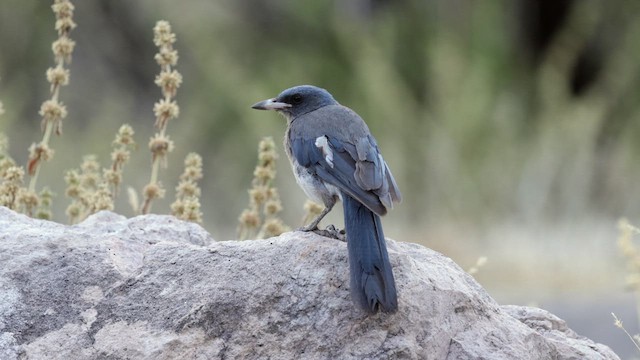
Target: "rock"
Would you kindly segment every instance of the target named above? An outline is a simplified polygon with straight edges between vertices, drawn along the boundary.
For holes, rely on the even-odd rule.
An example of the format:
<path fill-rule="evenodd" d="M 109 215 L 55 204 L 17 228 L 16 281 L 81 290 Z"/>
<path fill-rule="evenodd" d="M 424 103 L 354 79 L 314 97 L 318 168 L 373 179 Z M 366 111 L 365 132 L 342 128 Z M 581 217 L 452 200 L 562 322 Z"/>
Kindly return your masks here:
<path fill-rule="evenodd" d="M 560 319 L 541 309 L 498 305 L 476 281 L 445 256 L 418 245 L 387 240 L 399 295 L 399 311 L 393 314 L 368 315 L 359 311 L 350 300 L 346 243 L 309 233 L 291 232 L 268 240 L 215 242 L 203 228 L 168 216 L 148 215 L 130 219 L 108 212 L 100 212 L 75 227 L 32 219 L 0 207 L 0 359 L 264 359 L 619 359 L 609 348 L 577 335 Z"/>

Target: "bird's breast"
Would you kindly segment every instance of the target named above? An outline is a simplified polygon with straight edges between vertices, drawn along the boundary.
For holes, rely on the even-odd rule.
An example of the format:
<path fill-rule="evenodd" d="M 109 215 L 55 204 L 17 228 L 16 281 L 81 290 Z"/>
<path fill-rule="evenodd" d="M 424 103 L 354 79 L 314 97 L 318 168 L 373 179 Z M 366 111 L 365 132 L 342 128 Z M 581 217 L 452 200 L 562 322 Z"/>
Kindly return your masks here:
<path fill-rule="evenodd" d="M 318 203 L 326 205 L 333 203 L 335 198 L 341 198 L 341 192 L 337 187 L 325 182 L 309 169 L 298 164 L 296 160 L 292 157 L 292 168 L 296 181 L 300 187 L 310 199 Z"/>

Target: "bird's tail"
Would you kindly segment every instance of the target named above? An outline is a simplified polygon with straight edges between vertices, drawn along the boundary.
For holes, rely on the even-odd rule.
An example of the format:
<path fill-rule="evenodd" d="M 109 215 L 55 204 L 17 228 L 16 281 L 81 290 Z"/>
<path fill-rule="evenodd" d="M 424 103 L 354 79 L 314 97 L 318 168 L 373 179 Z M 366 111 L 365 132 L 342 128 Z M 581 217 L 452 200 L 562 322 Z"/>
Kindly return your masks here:
<path fill-rule="evenodd" d="M 375 313 L 379 310 L 390 313 L 397 311 L 397 296 L 393 274 L 386 247 L 386 243 L 381 224 L 380 217 L 359 202 L 348 195 L 344 194 L 342 196 L 348 247 L 350 270 L 350 282 L 352 298 L 355 303 L 369 313 Z"/>

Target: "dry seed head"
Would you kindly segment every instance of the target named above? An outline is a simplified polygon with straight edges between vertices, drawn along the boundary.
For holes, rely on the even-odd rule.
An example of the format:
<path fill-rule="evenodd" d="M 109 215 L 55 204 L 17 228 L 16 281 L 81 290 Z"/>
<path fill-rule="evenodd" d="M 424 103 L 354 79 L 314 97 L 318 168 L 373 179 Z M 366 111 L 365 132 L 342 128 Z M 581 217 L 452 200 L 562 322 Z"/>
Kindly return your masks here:
<path fill-rule="evenodd" d="M 39 114 L 43 117 L 43 121 L 48 121 L 57 122 L 63 120 L 67 115 L 67 111 L 65 105 L 55 100 L 46 100 L 42 105 Z"/>
<path fill-rule="evenodd" d="M 42 143 L 37 145 L 33 144 L 31 145 L 29 149 L 31 159 L 32 158 L 37 158 L 41 160 L 46 161 L 50 160 L 53 156 L 55 151 L 47 146 L 49 145 L 43 144 Z"/>
<path fill-rule="evenodd" d="M 79 173 L 75 170 L 71 170 L 66 172 L 64 179 L 68 186 L 69 185 L 79 185 L 80 183 L 80 177 Z"/>
<path fill-rule="evenodd" d="M 128 150 L 118 149 L 119 150 L 114 150 L 111 154 L 111 158 L 113 163 L 118 167 L 125 163 L 129 160 L 130 156 L 130 152 Z"/>
<path fill-rule="evenodd" d="M 24 170 L 20 167 L 12 166 L 2 173 L 2 178 L 0 182 L 0 206 L 6 206 L 14 210 L 17 208 L 18 198 L 21 191 L 24 174 Z"/>
<path fill-rule="evenodd" d="M 275 151 L 275 143 L 272 137 L 264 137 L 259 143 L 259 152 Z"/>
<path fill-rule="evenodd" d="M 11 167 L 16 166 L 16 165 L 12 158 L 6 157 L 2 158 L 0 158 L 0 176 L 4 176 L 2 175 Z"/>
<path fill-rule="evenodd" d="M 99 164 L 95 155 L 88 155 L 83 157 L 83 160 L 80 166 L 82 172 L 79 178 L 80 181 L 79 186 L 83 189 L 87 190 L 92 189 L 96 189 L 101 181 L 101 178 L 99 173 L 100 169 L 100 164 Z"/>
<path fill-rule="evenodd" d="M 255 178 L 256 179 L 262 183 L 267 183 L 275 178 L 276 172 L 276 171 L 270 168 L 264 167 L 256 167 L 253 174 Z"/>
<path fill-rule="evenodd" d="M 199 180 L 203 177 L 202 170 L 201 168 L 197 167 L 189 166 L 191 167 L 186 167 L 184 173 L 179 177 L 183 180 L 188 180 L 195 181 Z"/>
<path fill-rule="evenodd" d="M 154 158 L 159 157 L 157 156 L 164 157 L 168 153 L 173 151 L 174 147 L 173 143 L 168 136 L 164 136 L 157 134 L 150 139 L 149 146 L 150 151 L 153 153 Z"/>
<path fill-rule="evenodd" d="M 80 204 L 74 201 L 73 203 L 68 206 L 66 210 L 66 214 L 72 222 L 75 222 L 78 217 L 79 217 L 81 212 L 81 208 Z"/>
<path fill-rule="evenodd" d="M 259 161 L 262 166 L 273 166 L 275 161 L 278 157 L 276 152 L 274 151 L 265 151 L 259 153 Z"/>
<path fill-rule="evenodd" d="M 202 163 L 202 158 L 199 154 L 195 153 L 191 152 L 193 153 L 190 153 L 186 156 L 184 164 L 185 164 L 185 167 L 194 168 L 202 168 L 203 162 Z"/>
<path fill-rule="evenodd" d="M 201 191 L 197 185 L 194 182 L 190 181 L 181 181 L 176 188 L 177 194 L 177 196 L 182 197 L 198 197 L 201 195 Z"/>
<path fill-rule="evenodd" d="M 119 144 L 124 146 L 135 145 L 135 140 L 134 142 L 133 136 L 135 133 L 133 129 L 130 125 L 126 124 L 123 124 L 119 129 L 113 144 Z"/>
<path fill-rule="evenodd" d="M 186 181 L 195 181 L 199 180 L 203 177 L 202 170 L 202 160 L 201 156 L 196 153 L 189 153 L 186 157 L 184 163 L 185 168 L 183 173 L 180 177 L 181 180 Z"/>
<path fill-rule="evenodd" d="M 117 186 L 121 183 L 122 179 L 122 175 L 121 172 L 110 169 L 105 169 L 103 172 L 103 178 L 105 182 L 112 185 Z"/>
<path fill-rule="evenodd" d="M 49 188 L 45 186 L 41 191 L 39 195 L 40 200 L 42 206 L 50 206 L 55 195 Z"/>
<path fill-rule="evenodd" d="M 169 66 L 176 66 L 179 59 L 178 51 L 166 48 L 160 48 L 159 52 L 154 56 L 154 58 L 158 64 L 162 67 Z"/>
<path fill-rule="evenodd" d="M 45 208 L 38 208 L 36 214 L 35 213 L 35 218 L 43 220 L 51 220 L 52 216 L 52 214 L 50 210 Z"/>
<path fill-rule="evenodd" d="M 186 210 L 184 202 L 181 200 L 176 200 L 175 202 L 171 204 L 172 215 L 173 215 L 181 219 Z"/>
<path fill-rule="evenodd" d="M 267 189 L 264 187 L 256 187 L 249 190 L 250 199 L 253 204 L 260 205 L 264 203 L 267 199 Z"/>
<path fill-rule="evenodd" d="M 100 165 L 97 160 L 97 157 L 94 155 L 88 155 L 83 157 L 83 162 L 82 162 L 80 167 L 84 174 L 85 173 L 91 173 L 96 172 L 100 169 Z"/>
<path fill-rule="evenodd" d="M 52 50 L 57 63 L 67 62 L 67 64 L 71 62 L 71 55 L 73 52 L 76 42 L 65 36 L 59 38 L 52 43 Z"/>
<path fill-rule="evenodd" d="M 77 26 L 77 25 L 73 20 L 73 19 L 69 17 L 65 17 L 65 18 L 58 19 L 55 24 L 55 29 L 57 30 L 59 35 L 66 34 L 67 34 Z"/>
<path fill-rule="evenodd" d="M 4 181 L 16 183 L 22 183 L 24 176 L 24 171 L 21 167 L 14 166 L 10 167 L 5 171 L 4 170 L 3 179 Z"/>
<path fill-rule="evenodd" d="M 150 199 L 163 198 L 165 194 L 165 191 L 160 184 L 155 183 L 153 184 L 149 184 L 144 187 L 143 191 L 145 199 Z"/>
<path fill-rule="evenodd" d="M 9 193 L 7 189 L 5 189 L 4 185 L 0 184 L 0 206 L 4 206 L 10 209 L 13 209 L 14 205 L 14 197 L 10 194 Z"/>
<path fill-rule="evenodd" d="M 48 147 L 48 145 L 42 143 L 37 145 L 36 144 L 32 144 L 29 149 L 29 158 L 27 168 L 29 175 L 33 176 L 38 165 L 42 161 L 47 161 L 53 157 L 54 151 Z"/>
<path fill-rule="evenodd" d="M 100 178 L 98 174 L 96 173 L 87 173 L 82 175 L 81 187 L 87 189 L 93 189 L 97 188 L 97 187 L 100 182 Z"/>
<path fill-rule="evenodd" d="M 269 187 L 267 191 L 267 197 L 270 199 L 277 199 L 279 198 L 279 194 L 277 188 L 273 187 Z"/>
<path fill-rule="evenodd" d="M 268 219 L 265 223 L 263 228 L 264 230 L 264 237 L 268 237 L 277 236 L 281 234 L 286 231 L 287 228 L 284 225 L 280 219 Z"/>
<path fill-rule="evenodd" d="M 98 187 L 97 191 L 93 194 L 92 199 L 93 210 L 97 211 L 104 210 L 113 210 L 114 206 L 113 204 L 113 200 L 111 197 L 111 193 L 106 184 L 102 184 Z"/>
<path fill-rule="evenodd" d="M 164 46 L 169 46 L 176 41 L 176 36 L 171 31 L 171 27 L 168 21 L 161 20 L 157 22 L 153 30 L 154 34 L 154 44 L 159 47 Z"/>
<path fill-rule="evenodd" d="M 200 204 L 198 198 L 189 198 L 183 201 L 178 201 L 174 202 L 171 206 L 172 214 L 180 219 L 193 222 L 198 222 L 198 223 L 202 221 L 202 214 L 200 211 Z"/>
<path fill-rule="evenodd" d="M 49 83 L 51 83 L 51 91 L 53 91 L 54 87 L 63 86 L 67 85 L 69 82 L 70 73 L 69 70 L 64 68 L 60 64 L 54 68 L 49 68 L 46 73 L 46 76 Z"/>
<path fill-rule="evenodd" d="M 196 197 L 189 197 L 191 198 L 187 198 L 184 203 L 185 203 L 186 208 L 191 212 L 195 210 L 199 210 L 200 206 L 199 199 Z"/>
<path fill-rule="evenodd" d="M 68 186 L 65 191 L 65 195 L 68 197 L 73 198 L 77 198 L 80 196 L 81 192 L 81 191 L 78 185 L 68 185 Z"/>
<path fill-rule="evenodd" d="M 18 193 L 18 202 L 22 204 L 28 209 L 32 209 L 38 206 L 39 202 L 39 200 L 38 195 L 34 192 L 26 190 L 23 191 L 20 191 L 19 195 Z"/>
<path fill-rule="evenodd" d="M 180 181 L 176 189 L 176 200 L 171 206 L 172 210 L 172 214 L 183 220 L 198 222 L 202 222 L 202 214 L 200 211 L 200 203 L 198 198 L 202 192 L 195 181 L 202 177 L 202 159 L 197 153 L 189 153 L 186 157 L 184 161 L 185 168 L 183 173 L 180 177 Z"/>
<path fill-rule="evenodd" d="M 155 84 L 161 88 L 164 96 L 167 97 L 175 97 L 176 93 L 182 82 L 182 75 L 175 70 L 171 71 L 172 72 L 163 71 L 158 75 L 157 75 L 155 80 Z"/>
<path fill-rule="evenodd" d="M 280 201 L 278 200 L 268 200 L 265 204 L 264 211 L 267 216 L 272 216 L 282 211 L 282 206 Z"/>
<path fill-rule="evenodd" d="M 246 227 L 250 229 L 254 229 L 258 227 L 260 223 L 260 218 L 257 212 L 252 210 L 244 210 L 241 214 L 239 218 L 241 225 Z"/>
<path fill-rule="evenodd" d="M 162 99 L 154 104 L 153 110 L 156 117 L 162 126 L 167 121 L 171 119 L 179 117 L 179 107 L 175 101 L 164 99 Z M 159 120 L 162 119 L 162 121 Z"/>
<path fill-rule="evenodd" d="M 66 0 L 55 0 L 54 4 L 52 5 L 52 9 L 58 19 L 65 18 L 70 18 L 73 16 L 73 12 L 75 8 L 74 6 L 70 1 Z"/>
<path fill-rule="evenodd" d="M 614 325 L 619 328 L 623 328 L 623 325 L 621 320 L 612 312 L 611 315 L 613 316 L 614 320 Z"/>

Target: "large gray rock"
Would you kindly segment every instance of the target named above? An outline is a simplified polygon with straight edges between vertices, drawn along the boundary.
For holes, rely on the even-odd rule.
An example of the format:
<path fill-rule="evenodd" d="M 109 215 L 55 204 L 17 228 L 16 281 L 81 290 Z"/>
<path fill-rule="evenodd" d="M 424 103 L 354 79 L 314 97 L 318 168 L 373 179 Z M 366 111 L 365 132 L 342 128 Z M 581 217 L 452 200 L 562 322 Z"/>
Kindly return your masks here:
<path fill-rule="evenodd" d="M 29 218 L 0 207 L 0 359 L 264 359 L 619 359 L 609 348 L 577 335 L 560 319 L 541 309 L 498 305 L 475 280 L 445 256 L 418 245 L 387 241 L 399 293 L 399 311 L 395 314 L 367 315 L 358 311 L 350 300 L 346 243 L 307 233 L 289 233 L 268 240 L 215 242 L 202 227 L 166 216 L 150 215 L 128 219 L 109 212 L 98 213 L 79 225 L 69 226 Z"/>

